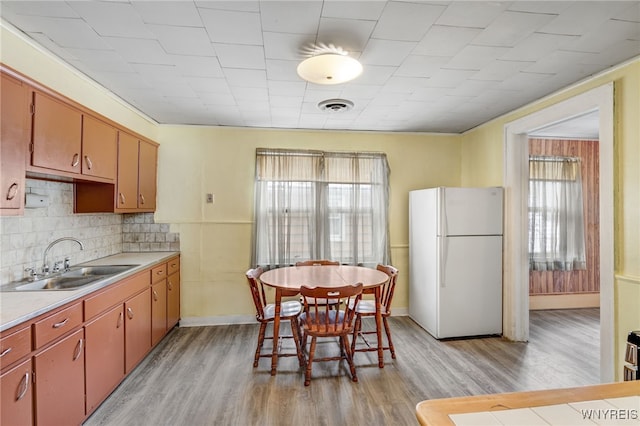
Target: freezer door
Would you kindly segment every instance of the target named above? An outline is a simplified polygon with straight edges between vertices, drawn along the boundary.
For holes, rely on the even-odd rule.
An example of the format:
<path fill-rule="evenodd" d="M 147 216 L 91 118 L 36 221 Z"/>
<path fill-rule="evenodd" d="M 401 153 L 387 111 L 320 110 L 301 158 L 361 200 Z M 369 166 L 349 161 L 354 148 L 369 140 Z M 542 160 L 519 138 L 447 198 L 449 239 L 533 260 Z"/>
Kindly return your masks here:
<path fill-rule="evenodd" d="M 438 325 L 437 338 L 443 338 L 498 334 L 502 334 L 502 236 L 477 236 L 475 237 L 455 237 L 439 238 L 440 262 L 439 266 Z"/>
<path fill-rule="evenodd" d="M 498 187 L 491 188 L 440 188 L 440 226 L 439 235 L 457 236 L 476 235 L 503 235 L 503 189 Z"/>

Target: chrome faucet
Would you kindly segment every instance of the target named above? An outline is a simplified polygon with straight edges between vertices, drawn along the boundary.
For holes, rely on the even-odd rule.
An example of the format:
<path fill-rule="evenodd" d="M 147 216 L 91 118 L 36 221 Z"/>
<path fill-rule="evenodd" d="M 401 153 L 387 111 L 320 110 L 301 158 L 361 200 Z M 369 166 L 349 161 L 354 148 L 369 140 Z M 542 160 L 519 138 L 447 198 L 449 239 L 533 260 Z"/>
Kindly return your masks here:
<path fill-rule="evenodd" d="M 44 276 L 48 275 L 49 271 L 49 267 L 47 263 L 47 256 L 50 249 L 56 244 L 63 241 L 73 241 L 79 244 L 81 250 L 84 250 L 84 244 L 79 240 L 73 237 L 63 237 L 58 239 L 57 239 L 50 243 L 45 250 L 43 255 L 43 259 L 42 272 Z M 65 258 L 65 268 L 68 263 Z"/>

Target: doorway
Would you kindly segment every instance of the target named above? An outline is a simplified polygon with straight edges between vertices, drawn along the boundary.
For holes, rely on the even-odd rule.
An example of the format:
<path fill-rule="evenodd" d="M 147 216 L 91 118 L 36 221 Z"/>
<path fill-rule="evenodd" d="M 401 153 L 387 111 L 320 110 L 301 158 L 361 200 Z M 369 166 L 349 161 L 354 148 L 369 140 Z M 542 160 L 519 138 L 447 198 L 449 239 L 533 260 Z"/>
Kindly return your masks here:
<path fill-rule="evenodd" d="M 614 274 L 613 259 L 613 83 L 609 83 L 509 123 L 505 127 L 504 150 L 505 230 L 503 335 L 510 340 L 527 341 L 529 337 L 529 308 L 528 232 L 528 134 L 538 129 L 576 117 L 597 112 L 599 127 L 600 224 L 600 381 L 605 382 L 614 381 L 614 338 L 613 283 Z"/>

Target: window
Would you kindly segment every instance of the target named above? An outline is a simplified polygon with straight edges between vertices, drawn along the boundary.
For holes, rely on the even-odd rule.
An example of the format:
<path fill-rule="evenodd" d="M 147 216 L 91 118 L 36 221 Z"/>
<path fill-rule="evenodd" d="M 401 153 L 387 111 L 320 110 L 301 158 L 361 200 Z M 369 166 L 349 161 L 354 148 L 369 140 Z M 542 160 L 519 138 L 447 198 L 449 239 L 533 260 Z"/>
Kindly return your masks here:
<path fill-rule="evenodd" d="M 531 156 L 529 162 L 530 173 L 529 188 L 529 257 L 531 270 L 567 270 L 586 269 L 582 183 L 579 158 L 567 157 Z"/>
<path fill-rule="evenodd" d="M 390 263 L 390 251 L 388 237 L 388 179 L 389 171 L 385 153 L 364 153 L 258 149 L 256 153 L 256 163 L 253 264 L 269 268 L 290 265 L 302 260 L 325 258 L 340 261 L 341 263 L 374 266 L 378 263 Z"/>

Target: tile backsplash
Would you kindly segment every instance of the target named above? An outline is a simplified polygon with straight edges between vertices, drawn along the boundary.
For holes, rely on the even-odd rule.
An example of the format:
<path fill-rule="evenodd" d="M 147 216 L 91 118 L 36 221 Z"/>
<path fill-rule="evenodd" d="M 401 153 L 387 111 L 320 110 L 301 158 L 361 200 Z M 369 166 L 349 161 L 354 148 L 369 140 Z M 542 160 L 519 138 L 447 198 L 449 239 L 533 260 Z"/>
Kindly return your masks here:
<path fill-rule="evenodd" d="M 89 214 L 73 214 L 73 184 L 31 179 L 26 179 L 27 193 L 44 195 L 48 196 L 48 206 L 33 208 L 25 208 L 24 215 L 15 217 L 7 216 L 0 217 L 0 285 L 26 277 L 24 270 L 29 267 L 41 269 L 44 251 L 51 242 L 62 237 L 75 237 L 84 243 L 84 250 L 80 250 L 80 246 L 72 241 L 63 241 L 52 247 L 48 255 L 48 263 L 52 264 L 69 256 L 72 264 L 80 263 L 123 252 L 156 251 L 179 251 L 179 234 L 169 233 L 169 224 L 154 224 L 152 213 L 130 214 L 97 213 Z"/>

